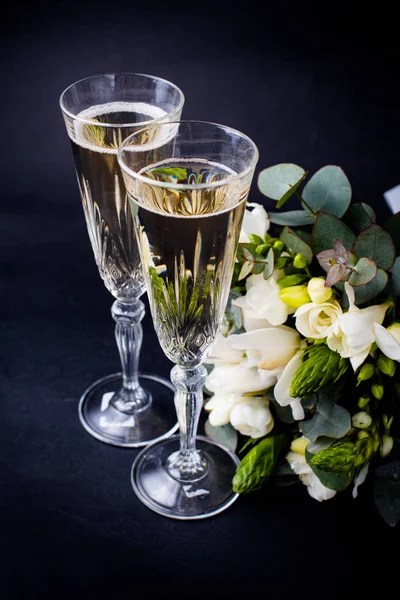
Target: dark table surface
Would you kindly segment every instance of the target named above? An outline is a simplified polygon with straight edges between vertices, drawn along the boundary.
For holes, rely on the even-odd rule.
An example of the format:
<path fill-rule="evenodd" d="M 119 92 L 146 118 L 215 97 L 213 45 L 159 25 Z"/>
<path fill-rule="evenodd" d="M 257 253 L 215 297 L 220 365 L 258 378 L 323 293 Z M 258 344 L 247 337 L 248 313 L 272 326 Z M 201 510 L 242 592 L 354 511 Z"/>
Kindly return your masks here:
<path fill-rule="evenodd" d="M 124 71 L 148 72 L 178 83 L 187 96 L 183 117 L 214 121 L 233 126 L 250 135 L 261 149 L 258 170 L 279 162 L 295 162 L 313 171 L 328 163 L 342 166 L 352 183 L 354 200 L 373 203 L 381 219 L 388 215 L 382 193 L 400 183 L 399 150 L 400 134 L 398 100 L 395 89 L 399 60 L 390 9 L 367 15 L 367 26 L 336 4 L 328 18 L 315 8 L 263 5 L 263 10 L 249 2 L 238 8 L 201 5 L 143 6 L 111 2 L 107 5 L 62 3 L 10 7 L 2 23 L 1 86 L 0 339 L 0 595 L 1 599 L 76 597 L 145 597 L 151 593 L 180 597 L 242 594 L 334 598 L 361 597 L 374 583 L 383 590 L 396 579 L 394 542 L 399 543 L 399 531 L 384 524 L 374 509 L 367 483 L 355 501 L 348 492 L 322 504 L 311 499 L 302 485 L 289 489 L 271 488 L 243 499 L 215 518 L 196 522 L 179 522 L 156 515 L 139 502 L 130 486 L 130 468 L 137 451 L 114 448 L 94 440 L 80 425 L 77 410 L 80 393 L 97 378 L 120 370 L 109 309 L 113 300 L 100 280 L 89 244 L 75 178 L 70 148 L 58 106 L 59 93 L 70 83 L 91 74 Z M 162 354 L 147 313 L 140 369 L 168 376 L 171 365 Z M 272 207 L 253 187 L 251 199 Z"/>

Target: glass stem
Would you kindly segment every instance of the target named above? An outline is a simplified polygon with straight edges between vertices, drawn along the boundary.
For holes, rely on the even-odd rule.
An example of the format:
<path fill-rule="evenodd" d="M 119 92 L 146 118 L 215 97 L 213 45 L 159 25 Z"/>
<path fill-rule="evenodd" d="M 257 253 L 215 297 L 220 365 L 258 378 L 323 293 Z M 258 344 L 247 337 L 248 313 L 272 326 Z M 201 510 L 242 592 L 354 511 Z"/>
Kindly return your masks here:
<path fill-rule="evenodd" d="M 203 365 L 192 368 L 174 367 L 171 372 L 171 380 L 176 388 L 175 397 L 175 404 L 180 431 L 180 450 L 169 457 L 167 464 L 168 471 L 174 478 L 183 481 L 196 481 L 207 473 L 207 463 L 201 452 L 196 450 L 196 434 L 203 403 L 203 394 L 202 390 L 208 373 Z"/>
<path fill-rule="evenodd" d="M 125 413 L 132 414 L 140 412 L 149 406 L 151 402 L 151 397 L 140 385 L 138 372 L 140 352 L 143 338 L 143 331 L 141 323 L 145 313 L 145 307 L 142 301 L 138 299 L 134 299 L 133 301 L 128 303 L 117 300 L 113 303 L 111 312 L 112 316 L 116 323 L 115 330 L 115 336 L 121 360 L 123 385 L 120 391 L 113 396 L 111 403 L 115 408 Z"/>

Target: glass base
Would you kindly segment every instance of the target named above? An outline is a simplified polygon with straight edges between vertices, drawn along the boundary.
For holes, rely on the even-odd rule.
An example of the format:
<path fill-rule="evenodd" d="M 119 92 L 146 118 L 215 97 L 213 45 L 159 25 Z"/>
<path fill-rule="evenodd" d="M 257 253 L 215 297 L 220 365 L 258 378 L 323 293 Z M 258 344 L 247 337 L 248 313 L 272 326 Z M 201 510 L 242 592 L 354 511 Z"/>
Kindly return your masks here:
<path fill-rule="evenodd" d="M 164 516 L 181 520 L 190 520 L 207 518 L 217 514 L 229 507 L 239 496 L 232 491 L 232 482 L 239 460 L 232 451 L 203 436 L 196 437 L 196 448 L 201 451 L 208 464 L 208 470 L 202 478 L 189 482 L 179 481 L 170 475 L 166 467 L 167 461 L 171 454 L 179 450 L 179 436 L 173 436 L 168 439 L 160 441 L 141 451 L 132 465 L 131 478 L 133 488 L 137 496 L 147 507 Z"/>
<path fill-rule="evenodd" d="M 108 444 L 121 447 L 141 447 L 169 436 L 177 430 L 178 426 L 174 402 L 174 395 L 175 389 L 169 381 L 154 375 L 139 375 L 139 383 L 153 399 L 149 406 L 135 415 L 123 413 L 112 406 L 110 402 L 114 394 L 120 391 L 122 384 L 122 375 L 118 373 L 103 378 L 97 381 L 86 390 L 81 398 L 79 405 L 79 417 L 84 428 L 95 438 Z"/>

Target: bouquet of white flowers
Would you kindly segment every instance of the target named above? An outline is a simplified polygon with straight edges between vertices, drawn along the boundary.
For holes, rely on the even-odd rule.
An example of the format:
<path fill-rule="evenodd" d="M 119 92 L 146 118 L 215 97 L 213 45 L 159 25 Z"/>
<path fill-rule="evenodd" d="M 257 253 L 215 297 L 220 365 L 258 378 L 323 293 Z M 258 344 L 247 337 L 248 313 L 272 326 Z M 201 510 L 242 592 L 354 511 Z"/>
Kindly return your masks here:
<path fill-rule="evenodd" d="M 325 500 L 350 487 L 353 497 L 357 496 L 359 486 L 367 477 L 372 479 L 375 504 L 385 521 L 393 527 L 400 519 L 400 460 L 396 432 L 400 419 L 400 388 L 398 363 L 400 359 L 400 324 L 396 319 L 396 300 L 400 293 L 400 212 L 382 226 L 377 224 L 374 210 L 366 203 L 351 204 L 351 186 L 344 172 L 337 166 L 324 166 L 304 184 L 307 174 L 300 166 L 282 163 L 260 172 L 258 183 L 261 192 L 277 202 L 278 209 L 292 196 L 297 196 L 302 209 L 268 214 L 260 204 L 248 204 L 243 223 L 230 296 L 222 328 L 208 359 L 209 371 L 205 390 L 210 397 L 204 406 L 209 413 L 206 433 L 238 450 L 242 458 L 233 481 L 233 489 L 242 494 L 261 488 L 269 480 L 298 476 L 314 499 Z M 270 223 L 276 228 L 271 236 Z"/>

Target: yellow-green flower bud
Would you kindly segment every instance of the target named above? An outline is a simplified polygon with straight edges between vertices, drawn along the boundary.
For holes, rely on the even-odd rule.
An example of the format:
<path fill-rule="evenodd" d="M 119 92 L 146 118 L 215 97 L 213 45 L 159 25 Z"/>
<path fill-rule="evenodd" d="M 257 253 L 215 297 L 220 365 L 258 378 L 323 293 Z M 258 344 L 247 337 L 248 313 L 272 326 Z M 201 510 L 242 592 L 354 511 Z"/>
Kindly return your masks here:
<path fill-rule="evenodd" d="M 382 438 L 382 442 L 380 452 L 382 457 L 386 457 L 391 451 L 393 447 L 393 439 L 392 437 L 387 435 L 383 435 Z"/>
<path fill-rule="evenodd" d="M 267 254 L 270 248 L 270 245 L 266 244 L 263 243 L 263 244 L 258 245 L 256 249 L 257 254 L 261 254 L 262 255 Z"/>
<path fill-rule="evenodd" d="M 395 322 L 388 326 L 387 330 L 390 331 L 391 335 L 400 343 L 400 324 L 399 322 Z"/>
<path fill-rule="evenodd" d="M 377 366 L 380 371 L 385 375 L 392 377 L 394 376 L 396 368 L 395 362 L 391 359 L 384 355 L 380 355 L 377 360 Z"/>
<path fill-rule="evenodd" d="M 308 443 L 308 439 L 304 437 L 300 437 L 293 440 L 290 447 L 291 451 L 300 454 L 304 456 L 305 454 L 306 447 Z"/>
<path fill-rule="evenodd" d="M 291 307 L 294 308 L 298 308 L 303 305 L 310 302 L 310 298 L 308 294 L 306 285 L 297 285 L 284 288 L 280 290 L 280 296 L 281 300 Z"/>
<path fill-rule="evenodd" d="M 259 236 L 255 234 L 250 234 L 249 237 L 251 243 L 259 245 L 262 244 L 264 244 L 264 240 Z"/>
<path fill-rule="evenodd" d="M 369 436 L 368 432 L 367 432 L 363 430 L 359 430 L 357 434 L 357 438 L 360 440 L 368 438 Z"/>
<path fill-rule="evenodd" d="M 367 408 L 369 404 L 370 398 L 369 396 L 361 396 L 359 399 L 357 404 L 359 408 L 363 409 Z"/>
<path fill-rule="evenodd" d="M 282 251 L 284 247 L 284 243 L 280 240 L 274 241 L 273 248 L 278 251 Z"/>
<path fill-rule="evenodd" d="M 383 385 L 377 384 L 373 384 L 371 387 L 371 392 L 376 399 L 380 400 L 383 396 L 384 392 L 384 388 Z"/>
<path fill-rule="evenodd" d="M 307 290 L 312 302 L 316 304 L 320 304 L 327 301 L 331 298 L 332 294 L 332 289 L 329 287 L 325 287 L 325 279 L 317 277 L 313 277 L 308 283 Z"/>
<path fill-rule="evenodd" d="M 301 269 L 307 266 L 307 262 L 305 258 L 302 254 L 298 253 L 294 258 L 293 262 L 293 266 L 296 268 Z"/>
<path fill-rule="evenodd" d="M 357 428 L 360 429 L 365 429 L 369 427 L 372 423 L 372 419 L 370 415 L 366 412 L 364 411 L 360 411 L 352 416 L 352 425 Z"/>
<path fill-rule="evenodd" d="M 357 379 L 359 383 L 363 381 L 365 381 L 369 379 L 373 376 L 375 372 L 375 368 L 373 364 L 371 363 L 365 363 L 361 368 L 357 376 Z"/>

